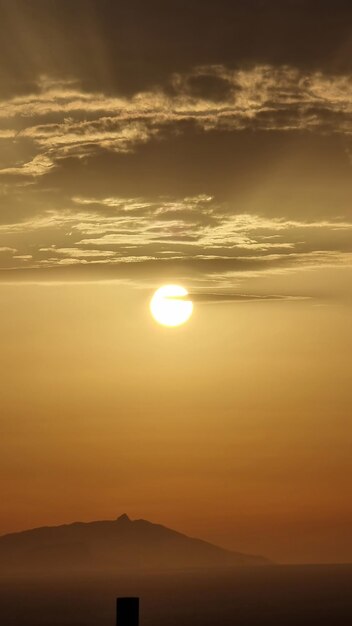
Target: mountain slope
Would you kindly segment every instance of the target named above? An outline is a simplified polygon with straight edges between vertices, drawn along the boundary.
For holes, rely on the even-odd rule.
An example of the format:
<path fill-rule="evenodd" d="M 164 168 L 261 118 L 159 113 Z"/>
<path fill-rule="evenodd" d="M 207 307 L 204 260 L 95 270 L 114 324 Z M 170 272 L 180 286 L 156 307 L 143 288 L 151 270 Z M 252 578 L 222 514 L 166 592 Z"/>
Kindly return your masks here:
<path fill-rule="evenodd" d="M 192 538 L 160 525 L 154 524 L 142 519 L 133 521 L 123 514 L 117 520 L 86 523 L 76 523 L 55 527 L 45 527 L 7 535 L 0 537 L 0 572 L 19 571 L 25 572 L 30 571 L 70 572 L 79 571 L 116 571 L 136 569 L 178 569 L 200 567 L 206 568 L 239 565 L 264 564 L 266 560 L 261 557 L 252 556 L 226 550 L 201 540 Z"/>

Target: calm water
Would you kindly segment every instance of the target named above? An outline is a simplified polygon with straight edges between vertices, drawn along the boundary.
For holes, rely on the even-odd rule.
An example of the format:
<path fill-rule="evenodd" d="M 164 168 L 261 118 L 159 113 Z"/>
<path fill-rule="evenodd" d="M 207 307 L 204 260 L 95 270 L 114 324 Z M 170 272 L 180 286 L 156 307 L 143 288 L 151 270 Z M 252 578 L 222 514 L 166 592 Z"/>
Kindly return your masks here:
<path fill-rule="evenodd" d="M 115 597 L 119 595 L 139 595 L 141 599 L 141 626 L 245 626 L 329 624 L 333 626 L 352 625 L 352 566 L 272 566 L 206 574 L 200 573 L 106 577 L 102 576 L 77 580 L 7 580 L 2 578 L 0 584 L 0 626 L 112 626 L 115 622 Z"/>

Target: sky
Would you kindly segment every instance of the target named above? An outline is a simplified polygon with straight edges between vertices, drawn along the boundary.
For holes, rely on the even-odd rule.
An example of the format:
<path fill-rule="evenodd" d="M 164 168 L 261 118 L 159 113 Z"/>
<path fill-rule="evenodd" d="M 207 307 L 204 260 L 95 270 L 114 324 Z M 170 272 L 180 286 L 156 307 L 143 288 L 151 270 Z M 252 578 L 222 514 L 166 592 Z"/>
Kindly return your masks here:
<path fill-rule="evenodd" d="M 283 0 L 121 3 L 108 0 L 43 1 L 0 0 L 0 493 L 0 534 L 37 526 L 116 517 L 124 511 L 237 550 L 258 553 L 283 562 L 352 562 L 351 454 L 352 279 L 352 5 L 346 1 L 324 2 Z M 151 317 L 148 304 L 155 289 L 170 282 L 185 286 L 195 304 L 191 321 L 176 329 L 162 328 Z"/>

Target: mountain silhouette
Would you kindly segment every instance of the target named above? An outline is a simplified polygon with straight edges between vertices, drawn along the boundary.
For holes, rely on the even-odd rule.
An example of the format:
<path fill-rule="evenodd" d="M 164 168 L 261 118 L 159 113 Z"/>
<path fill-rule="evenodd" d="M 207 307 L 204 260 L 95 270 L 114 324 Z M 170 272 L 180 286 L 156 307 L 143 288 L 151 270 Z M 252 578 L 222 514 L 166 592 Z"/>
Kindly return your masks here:
<path fill-rule="evenodd" d="M 148 570 L 199 568 L 265 564 L 266 558 L 230 551 L 201 540 L 192 538 L 163 526 L 140 519 L 133 521 L 124 513 L 115 520 L 84 523 L 80 522 L 54 527 L 44 527 L 6 535 L 0 537 L 0 572 L 70 572 Z"/>

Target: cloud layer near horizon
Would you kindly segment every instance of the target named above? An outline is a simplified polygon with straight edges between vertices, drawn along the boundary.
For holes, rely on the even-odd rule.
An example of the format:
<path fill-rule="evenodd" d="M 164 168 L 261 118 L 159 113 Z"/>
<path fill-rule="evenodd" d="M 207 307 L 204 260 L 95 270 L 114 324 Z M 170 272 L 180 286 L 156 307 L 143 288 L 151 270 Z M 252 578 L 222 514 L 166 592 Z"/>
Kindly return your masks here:
<path fill-rule="evenodd" d="M 71 209 L 45 211 L 24 221 L 0 226 L 1 240 L 6 243 L 0 250 L 3 270 L 45 270 L 76 266 L 81 270 L 105 268 L 109 276 L 139 278 L 152 277 L 165 272 L 172 276 L 195 275 L 201 280 L 207 278 L 222 287 L 230 275 L 235 273 L 282 272 L 303 268 L 350 265 L 352 261 L 352 222 L 340 220 L 300 221 L 249 214 L 235 214 L 227 205 L 219 205 L 211 196 L 192 197 L 154 202 L 138 199 L 73 197 Z M 3 272 L 2 277 L 9 280 L 9 272 Z"/>

